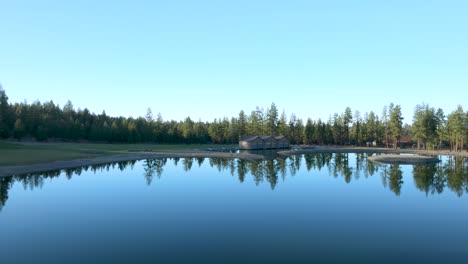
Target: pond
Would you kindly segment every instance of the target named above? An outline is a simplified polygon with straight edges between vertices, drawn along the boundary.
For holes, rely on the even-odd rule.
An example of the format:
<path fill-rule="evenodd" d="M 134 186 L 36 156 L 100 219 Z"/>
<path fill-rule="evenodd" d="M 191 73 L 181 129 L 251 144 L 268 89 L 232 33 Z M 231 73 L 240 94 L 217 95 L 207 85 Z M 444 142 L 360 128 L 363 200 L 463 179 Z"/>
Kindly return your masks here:
<path fill-rule="evenodd" d="M 0 263 L 273 263 L 349 263 L 353 262 L 394 263 L 468 263 L 468 159 L 443 156 L 441 163 L 426 165 L 385 165 L 368 161 L 366 153 L 352 154 L 320 154 L 292 156 L 287 158 L 276 157 L 258 162 L 233 159 L 196 158 L 132 161 L 36 174 L 0 178 Z"/>

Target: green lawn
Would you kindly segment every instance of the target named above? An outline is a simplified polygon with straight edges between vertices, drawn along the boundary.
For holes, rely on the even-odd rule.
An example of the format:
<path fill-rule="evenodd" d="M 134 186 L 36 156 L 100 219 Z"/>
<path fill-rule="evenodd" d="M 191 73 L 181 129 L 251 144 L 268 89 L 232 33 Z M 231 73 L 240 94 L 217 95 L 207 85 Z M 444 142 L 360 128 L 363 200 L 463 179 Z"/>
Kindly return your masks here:
<path fill-rule="evenodd" d="M 44 162 L 49 162 L 57 160 L 67 160 L 83 158 L 90 158 L 121 153 L 127 153 L 130 151 L 146 150 L 147 151 L 162 151 L 179 150 L 203 148 L 216 148 L 227 147 L 220 145 L 191 145 L 187 144 L 171 145 L 147 144 L 103 144 L 81 143 L 15 143 L 0 141 L 0 166 L 11 165 L 25 165 Z"/>

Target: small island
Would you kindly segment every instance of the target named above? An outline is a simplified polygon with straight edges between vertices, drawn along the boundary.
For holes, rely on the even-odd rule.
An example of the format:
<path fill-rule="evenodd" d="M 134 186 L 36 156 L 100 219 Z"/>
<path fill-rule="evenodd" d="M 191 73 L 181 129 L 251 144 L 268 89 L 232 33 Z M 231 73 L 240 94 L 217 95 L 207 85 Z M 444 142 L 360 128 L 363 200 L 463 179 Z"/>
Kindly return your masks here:
<path fill-rule="evenodd" d="M 416 164 L 437 163 L 441 160 L 436 157 L 418 155 L 410 154 L 383 154 L 381 155 L 375 155 L 368 157 L 369 160 L 384 163 L 389 163 L 410 164 Z"/>

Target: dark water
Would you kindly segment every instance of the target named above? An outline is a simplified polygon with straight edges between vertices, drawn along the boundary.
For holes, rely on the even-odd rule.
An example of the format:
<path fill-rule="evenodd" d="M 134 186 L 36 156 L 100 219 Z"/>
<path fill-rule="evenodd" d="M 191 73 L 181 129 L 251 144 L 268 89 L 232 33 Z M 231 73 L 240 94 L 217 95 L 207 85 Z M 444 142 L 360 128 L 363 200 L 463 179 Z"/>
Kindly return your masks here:
<path fill-rule="evenodd" d="M 164 159 L 120 163 L 40 174 L 0 178 L 0 263 L 468 263 L 468 159 L 442 157 L 443 163 L 428 165 L 384 165 L 368 162 L 366 154 L 316 154 L 256 162 L 216 159 Z"/>

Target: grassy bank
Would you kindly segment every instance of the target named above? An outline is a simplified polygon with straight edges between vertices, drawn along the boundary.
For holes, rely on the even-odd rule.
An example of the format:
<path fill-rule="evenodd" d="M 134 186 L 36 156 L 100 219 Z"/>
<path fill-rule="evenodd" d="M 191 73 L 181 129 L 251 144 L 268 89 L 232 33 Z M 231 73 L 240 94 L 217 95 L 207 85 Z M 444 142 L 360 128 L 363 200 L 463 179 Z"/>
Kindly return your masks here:
<path fill-rule="evenodd" d="M 226 146 L 214 145 L 189 145 L 185 144 L 175 145 L 143 144 L 104 144 L 82 143 L 16 143 L 0 141 L 0 166 L 21 165 L 50 162 L 58 160 L 69 160 L 87 158 L 92 158 L 136 151 L 165 151 L 182 150 L 202 148 L 218 148 Z"/>

